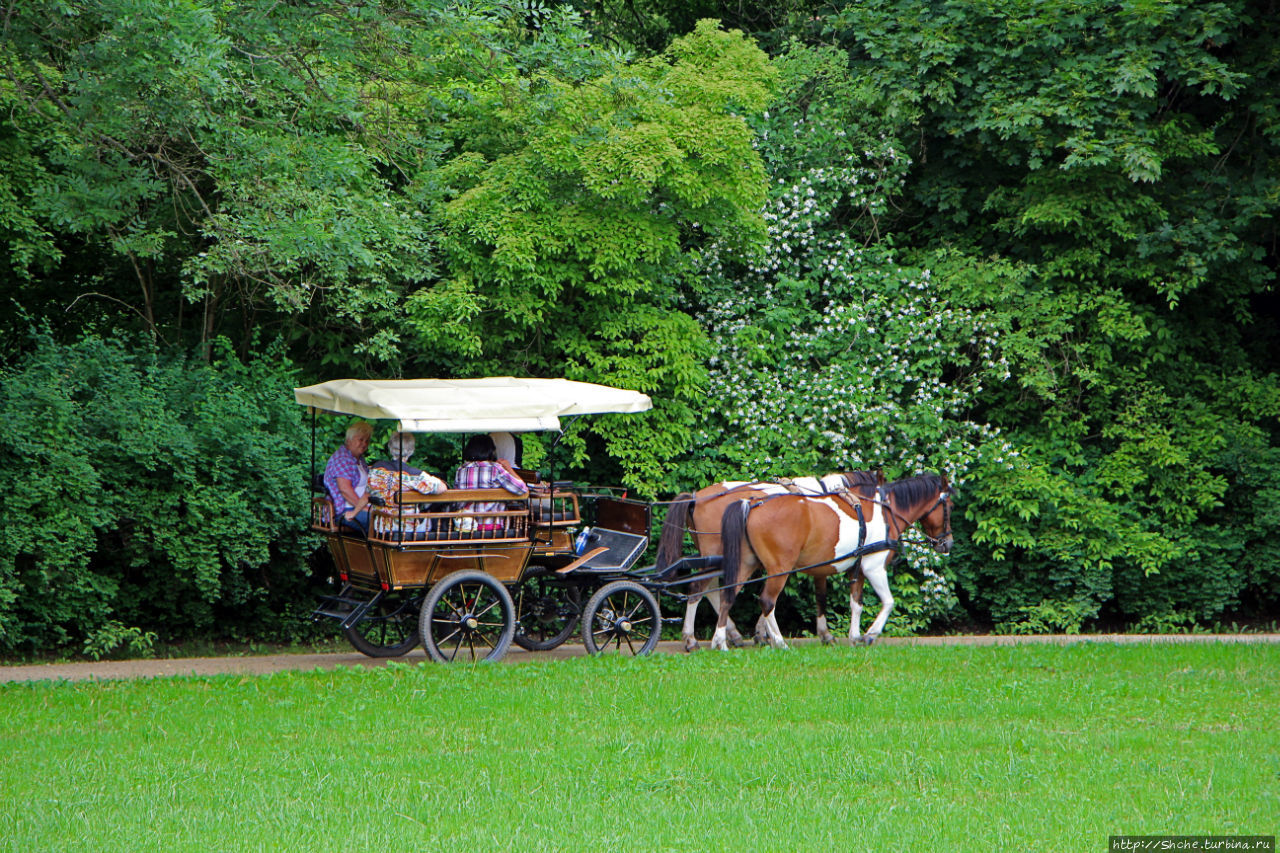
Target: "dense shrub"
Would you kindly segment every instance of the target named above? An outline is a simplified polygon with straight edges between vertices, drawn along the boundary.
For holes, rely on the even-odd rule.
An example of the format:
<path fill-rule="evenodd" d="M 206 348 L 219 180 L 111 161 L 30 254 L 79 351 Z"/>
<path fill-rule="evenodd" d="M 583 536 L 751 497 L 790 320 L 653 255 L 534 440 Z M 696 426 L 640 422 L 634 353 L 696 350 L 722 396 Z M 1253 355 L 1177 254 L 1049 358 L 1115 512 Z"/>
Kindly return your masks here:
<path fill-rule="evenodd" d="M 40 333 L 28 354 L 0 376 L 0 489 L 4 495 L 5 524 L 0 535 L 0 648 L 8 652 L 74 644 L 101 654 L 118 638 L 157 636 L 163 641 L 198 634 L 279 634 L 297 611 L 302 586 L 307 436 L 291 394 L 292 369 L 274 348 L 245 364 L 222 347 L 209 362 L 160 353 L 148 344 L 89 334 L 68 345 Z"/>

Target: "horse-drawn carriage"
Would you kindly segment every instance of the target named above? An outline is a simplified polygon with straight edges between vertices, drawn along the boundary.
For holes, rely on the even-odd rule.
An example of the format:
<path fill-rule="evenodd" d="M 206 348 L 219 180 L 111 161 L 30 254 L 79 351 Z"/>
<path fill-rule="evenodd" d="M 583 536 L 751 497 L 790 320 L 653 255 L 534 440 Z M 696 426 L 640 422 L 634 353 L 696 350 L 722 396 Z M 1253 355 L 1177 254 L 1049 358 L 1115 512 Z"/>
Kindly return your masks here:
<path fill-rule="evenodd" d="M 705 594 L 720 613 L 713 645 L 721 648 L 738 636 L 718 593 L 725 591 L 730 605 L 738 588 L 759 571 L 764 588 L 757 639 L 784 646 L 772 609 L 789 575 L 804 571 L 818 581 L 818 635 L 829 642 L 824 610 L 827 578 L 842 571 L 851 576 L 851 639 L 858 640 L 863 579 L 873 583 L 882 607 L 865 639 L 877 638 L 893 605 L 885 568 L 905 529 L 918 522 L 927 541 L 944 554 L 950 547 L 951 490 L 944 476 L 928 475 L 886 484 L 876 471 L 835 474 L 808 484 L 719 483 L 673 501 L 654 564 L 636 568 L 649 544 L 653 505 L 523 472 L 533 489 L 523 497 L 498 489 L 450 489 L 438 494 L 399 493 L 371 511 L 367 533 L 343 526 L 327 493 L 312 498 L 311 528 L 325 536 L 343 587 L 316 610 L 317 618 L 334 618 L 357 650 L 376 658 L 405 655 L 420 642 L 436 661 L 500 659 L 513 641 L 528 650 L 551 649 L 568 640 L 580 623 L 583 642 L 590 653 L 648 654 L 657 646 L 663 621 L 657 597 L 664 592 L 685 603 L 685 648 L 697 647 L 692 632 L 694 612 Z M 312 476 L 315 469 L 315 412 L 397 421 L 402 432 L 453 433 L 560 431 L 561 421 L 585 414 L 643 412 L 652 405 L 644 394 L 587 383 L 510 377 L 466 380 L 338 380 L 295 390 L 296 402 L 309 407 L 313 416 Z M 681 556 L 685 532 L 694 533 L 699 555 Z"/>
<path fill-rule="evenodd" d="M 407 654 L 421 641 L 430 657 L 439 661 L 499 659 L 513 642 L 532 650 L 552 648 L 564 642 L 582 620 L 584 644 L 591 653 L 612 649 L 635 654 L 651 652 L 660 637 L 661 615 L 654 593 L 626 577 L 649 543 L 650 505 L 602 491 L 580 491 L 573 485 L 521 471 L 534 488 L 521 497 L 499 489 L 450 489 L 437 494 L 402 492 L 371 508 L 367 533 L 342 524 L 327 493 L 312 497 L 311 528 L 325 536 L 342 587 L 316 610 L 316 617 L 335 619 L 356 650 L 377 658 Z M 315 481 L 315 414 L 319 412 L 398 422 L 398 429 L 412 433 L 460 433 L 558 431 L 563 420 L 587 414 L 641 412 L 652 406 L 644 394 L 581 382 L 503 377 L 466 380 L 336 380 L 295 390 L 296 401 L 312 410 L 312 468 Z"/>

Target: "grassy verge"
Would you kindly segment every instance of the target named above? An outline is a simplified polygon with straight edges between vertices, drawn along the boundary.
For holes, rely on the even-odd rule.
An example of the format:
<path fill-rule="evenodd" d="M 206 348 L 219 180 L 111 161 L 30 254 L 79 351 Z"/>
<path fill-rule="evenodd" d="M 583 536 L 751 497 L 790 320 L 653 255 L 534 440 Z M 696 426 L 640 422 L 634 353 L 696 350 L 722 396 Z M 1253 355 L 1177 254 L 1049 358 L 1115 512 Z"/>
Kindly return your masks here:
<path fill-rule="evenodd" d="M 1058 647 L 803 649 L 620 660 L 583 659 L 465 668 L 402 664 L 380 669 L 99 683 L 1 686 L 0 849 L 223 850 L 605 850 L 613 847 L 666 850 L 1104 850 L 1108 834 L 1275 834 L 1280 806 L 1280 649 L 1276 646 L 1080 646 Z"/>

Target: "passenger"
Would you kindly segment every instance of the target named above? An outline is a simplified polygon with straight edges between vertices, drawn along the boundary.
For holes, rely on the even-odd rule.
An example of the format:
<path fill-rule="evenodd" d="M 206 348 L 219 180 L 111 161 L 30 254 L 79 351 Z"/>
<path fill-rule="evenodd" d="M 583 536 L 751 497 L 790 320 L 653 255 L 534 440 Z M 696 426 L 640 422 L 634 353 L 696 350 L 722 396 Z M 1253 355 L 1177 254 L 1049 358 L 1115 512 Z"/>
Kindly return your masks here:
<path fill-rule="evenodd" d="M 495 444 L 496 459 L 508 461 L 515 468 L 522 468 L 522 441 L 516 434 L 505 432 L 492 432 L 488 434 Z"/>
<path fill-rule="evenodd" d="M 530 488 L 514 473 L 511 463 L 504 459 L 498 459 L 493 439 L 487 435 L 477 435 L 469 439 L 463 450 L 464 463 L 458 470 L 455 479 L 455 487 L 462 489 L 484 489 L 501 488 L 515 495 L 523 496 L 528 494 Z M 504 504 L 497 502 L 475 502 L 462 505 L 461 511 L 470 513 L 499 512 L 504 509 Z M 500 530 L 504 526 L 498 518 L 479 518 L 476 524 L 477 530 Z"/>
<path fill-rule="evenodd" d="M 326 464 L 323 481 L 334 507 L 335 517 L 340 519 L 343 525 L 367 535 L 368 527 L 368 488 L 369 470 L 364 460 L 372 432 L 372 425 L 363 421 L 357 421 L 348 427 L 343 445 L 333 453 Z"/>
<path fill-rule="evenodd" d="M 412 433 L 396 432 L 389 438 L 387 450 L 389 458 L 377 462 L 371 467 L 369 485 L 370 492 L 386 500 L 394 493 L 413 490 L 430 495 L 445 491 L 447 487 L 442 480 L 407 463 L 417 447 Z M 395 486 L 398 477 L 400 487 Z"/>
<path fill-rule="evenodd" d="M 414 452 L 416 443 L 412 433 L 396 432 L 388 440 L 388 458 L 374 463 L 369 474 L 369 493 L 389 505 L 398 493 L 412 490 L 429 495 L 446 491 L 446 484 L 436 477 L 407 463 Z M 422 505 L 400 505 L 393 516 L 389 513 L 376 513 L 375 530 L 379 535 L 404 531 L 408 538 L 425 539 L 432 530 L 431 519 L 425 517 Z"/>

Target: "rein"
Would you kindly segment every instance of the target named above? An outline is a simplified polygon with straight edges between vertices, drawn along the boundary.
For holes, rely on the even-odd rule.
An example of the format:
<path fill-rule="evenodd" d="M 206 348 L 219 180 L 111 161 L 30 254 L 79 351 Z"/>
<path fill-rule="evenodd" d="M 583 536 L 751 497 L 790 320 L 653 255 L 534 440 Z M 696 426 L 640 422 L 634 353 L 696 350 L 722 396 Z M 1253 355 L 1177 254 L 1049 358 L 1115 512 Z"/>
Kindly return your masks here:
<path fill-rule="evenodd" d="M 733 585 L 723 585 L 702 590 L 700 596 L 750 584 L 765 582 L 773 578 L 789 576 L 854 558 L 859 558 L 844 574 L 852 574 L 859 566 L 861 557 L 884 551 L 901 551 L 901 543 L 895 539 L 865 544 L 844 555 L 839 555 L 829 560 L 772 574 L 749 578 Z M 698 578 L 683 578 L 677 583 L 686 584 Z"/>
<path fill-rule="evenodd" d="M 929 515 L 939 506 L 943 507 L 944 514 L 942 535 L 935 537 L 931 536 L 921 529 L 920 534 L 936 549 L 951 532 L 951 526 L 950 522 L 951 508 L 950 502 L 951 490 L 949 486 L 939 491 L 934 503 L 917 517 L 916 521 Z M 900 530 L 905 530 L 915 523 L 907 518 L 904 514 L 895 509 L 887 499 L 883 500 L 877 499 L 872 500 L 884 507 L 894 520 L 900 524 Z"/>

